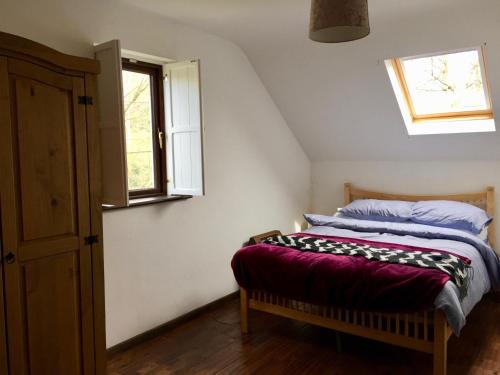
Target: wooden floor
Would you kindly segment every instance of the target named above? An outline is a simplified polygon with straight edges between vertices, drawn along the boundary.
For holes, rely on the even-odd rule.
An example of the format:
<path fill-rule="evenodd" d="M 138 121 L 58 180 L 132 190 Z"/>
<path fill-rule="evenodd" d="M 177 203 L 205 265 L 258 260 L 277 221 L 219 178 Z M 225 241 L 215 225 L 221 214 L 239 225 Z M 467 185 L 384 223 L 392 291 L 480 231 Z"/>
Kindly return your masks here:
<path fill-rule="evenodd" d="M 432 374 L 432 361 L 429 355 L 347 335 L 342 336 L 343 352 L 337 353 L 335 343 L 335 334 L 329 330 L 257 312 L 251 311 L 250 320 L 251 334 L 242 336 L 239 329 L 239 319 L 238 300 L 225 301 L 217 307 L 170 331 L 110 358 L 108 366 L 108 375 L 143 374 L 299 374 Z M 448 374 L 465 374 L 500 375 L 500 300 L 497 296 L 484 299 L 472 312 L 460 338 L 451 337 L 448 348 Z"/>

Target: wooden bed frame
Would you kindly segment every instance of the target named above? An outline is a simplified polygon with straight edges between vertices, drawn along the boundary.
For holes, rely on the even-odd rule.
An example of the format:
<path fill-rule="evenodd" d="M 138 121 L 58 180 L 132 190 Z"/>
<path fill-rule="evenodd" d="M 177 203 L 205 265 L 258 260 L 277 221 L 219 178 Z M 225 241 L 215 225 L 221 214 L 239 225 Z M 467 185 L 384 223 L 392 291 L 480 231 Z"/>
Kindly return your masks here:
<path fill-rule="evenodd" d="M 430 310 L 413 313 L 388 313 L 339 308 L 332 306 L 320 306 L 290 299 L 262 291 L 251 291 L 240 287 L 241 329 L 243 333 L 248 333 L 248 310 L 252 309 L 277 315 L 367 338 L 432 354 L 433 358 L 433 375 L 445 375 L 447 363 L 447 342 L 452 333 L 443 312 L 439 310 Z M 465 202 L 482 208 L 492 217 L 494 217 L 494 187 L 489 187 L 483 192 L 467 194 L 447 195 L 406 195 L 375 192 L 354 188 L 349 182 L 344 185 L 344 201 L 346 205 L 357 199 L 376 199 L 413 201 L 428 200 L 449 200 Z M 258 243 L 269 236 L 282 234 L 278 231 L 271 231 L 251 238 L 249 244 Z M 492 246 L 495 247 L 495 232 L 494 225 L 490 225 L 488 229 L 488 238 Z"/>

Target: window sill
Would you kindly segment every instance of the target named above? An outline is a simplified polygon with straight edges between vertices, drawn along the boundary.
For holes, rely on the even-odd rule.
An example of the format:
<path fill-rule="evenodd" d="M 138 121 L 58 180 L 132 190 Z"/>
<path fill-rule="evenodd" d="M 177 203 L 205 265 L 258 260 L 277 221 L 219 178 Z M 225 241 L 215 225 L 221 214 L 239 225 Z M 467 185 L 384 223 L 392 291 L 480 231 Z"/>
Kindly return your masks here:
<path fill-rule="evenodd" d="M 472 133 L 489 132 L 495 132 L 496 128 L 494 119 L 471 119 L 469 120 L 442 120 L 416 121 L 409 123 L 411 124 L 406 123 L 407 129 L 409 135 L 419 135 L 442 134 Z"/>
<path fill-rule="evenodd" d="M 113 206 L 103 205 L 103 210 L 107 211 L 109 210 L 113 210 L 130 208 L 142 206 L 155 204 L 189 199 L 194 196 L 188 195 L 182 195 L 168 196 L 162 195 L 164 196 L 159 196 L 143 198 L 131 198 L 129 201 L 129 206 L 124 207 L 118 206 Z"/>

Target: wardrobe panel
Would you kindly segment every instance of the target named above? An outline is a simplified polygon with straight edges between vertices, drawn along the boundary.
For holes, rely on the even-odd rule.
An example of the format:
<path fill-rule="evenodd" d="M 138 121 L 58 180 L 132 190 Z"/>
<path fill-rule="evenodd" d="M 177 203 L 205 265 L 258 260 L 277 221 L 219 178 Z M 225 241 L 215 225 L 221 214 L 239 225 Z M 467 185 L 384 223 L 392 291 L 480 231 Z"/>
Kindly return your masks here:
<path fill-rule="evenodd" d="M 68 253 L 26 263 L 23 268 L 26 302 L 26 316 L 30 374 L 81 374 L 81 353 L 82 349 L 81 340 L 80 309 L 80 288 L 78 259 L 73 252 Z"/>
<path fill-rule="evenodd" d="M 74 234 L 77 220 L 76 213 L 74 190 L 74 134 L 72 128 L 72 92 L 31 79 L 15 77 L 16 103 L 14 109 L 17 120 L 17 128 L 19 152 L 19 165 L 22 209 L 23 239 L 25 241 L 50 237 L 66 234 Z M 47 108 L 57 109 L 48 112 Z"/>

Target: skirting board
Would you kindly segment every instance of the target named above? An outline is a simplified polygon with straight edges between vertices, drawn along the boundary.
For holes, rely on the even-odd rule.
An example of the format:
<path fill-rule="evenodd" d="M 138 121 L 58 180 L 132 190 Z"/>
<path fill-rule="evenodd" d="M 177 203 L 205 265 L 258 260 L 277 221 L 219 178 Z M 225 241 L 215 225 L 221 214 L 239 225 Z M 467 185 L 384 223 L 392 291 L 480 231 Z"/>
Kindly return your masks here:
<path fill-rule="evenodd" d="M 107 349 L 107 354 L 109 358 L 119 353 L 123 352 L 148 340 L 158 336 L 177 327 L 203 313 L 205 313 L 217 308 L 222 304 L 230 300 L 238 299 L 239 295 L 239 291 L 236 291 L 225 296 L 189 312 L 163 324 L 126 340 Z"/>

